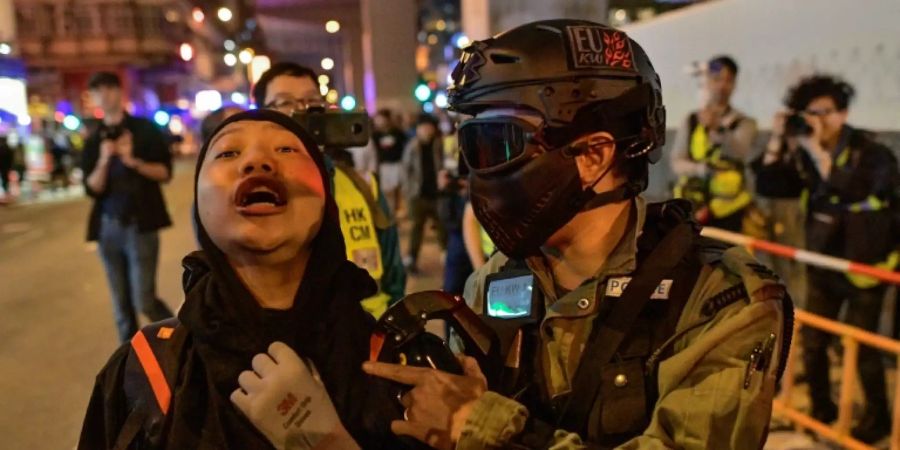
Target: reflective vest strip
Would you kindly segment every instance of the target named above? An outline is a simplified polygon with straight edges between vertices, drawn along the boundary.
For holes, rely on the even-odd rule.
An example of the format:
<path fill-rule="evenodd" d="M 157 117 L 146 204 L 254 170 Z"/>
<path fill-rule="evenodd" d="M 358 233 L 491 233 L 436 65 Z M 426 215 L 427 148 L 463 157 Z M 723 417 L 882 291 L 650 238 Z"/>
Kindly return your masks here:
<path fill-rule="evenodd" d="M 138 331 L 132 339 L 131 344 L 146 375 L 150 384 L 159 406 L 164 415 L 167 414 L 170 405 L 171 397 L 170 389 L 160 366 L 147 340 L 142 331 Z"/>

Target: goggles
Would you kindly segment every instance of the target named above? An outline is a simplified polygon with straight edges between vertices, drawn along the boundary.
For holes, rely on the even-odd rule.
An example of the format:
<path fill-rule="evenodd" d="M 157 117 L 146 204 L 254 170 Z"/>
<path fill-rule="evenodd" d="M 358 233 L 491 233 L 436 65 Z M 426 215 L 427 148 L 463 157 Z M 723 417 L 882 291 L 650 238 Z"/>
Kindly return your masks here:
<path fill-rule="evenodd" d="M 543 151 L 544 144 L 539 138 L 541 127 L 522 119 L 514 117 L 493 117 L 481 119 L 473 119 L 463 122 L 459 127 L 458 136 L 461 153 L 466 164 L 471 171 L 478 173 L 495 172 L 514 165 L 521 160 Z"/>

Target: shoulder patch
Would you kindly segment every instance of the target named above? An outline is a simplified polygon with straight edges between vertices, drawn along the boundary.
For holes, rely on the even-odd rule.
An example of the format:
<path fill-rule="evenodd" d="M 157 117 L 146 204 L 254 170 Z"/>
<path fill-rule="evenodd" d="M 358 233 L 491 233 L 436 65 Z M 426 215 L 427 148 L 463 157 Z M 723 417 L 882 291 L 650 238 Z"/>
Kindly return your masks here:
<path fill-rule="evenodd" d="M 739 277 L 749 296 L 751 302 L 782 298 L 786 295 L 786 289 L 779 277 L 766 266 L 760 263 L 742 247 L 731 247 L 722 253 L 722 268 Z"/>
<path fill-rule="evenodd" d="M 749 298 L 745 286 L 742 284 L 737 284 L 706 300 L 701 309 L 701 314 L 708 318 L 715 316 L 720 310 L 740 300 Z"/>

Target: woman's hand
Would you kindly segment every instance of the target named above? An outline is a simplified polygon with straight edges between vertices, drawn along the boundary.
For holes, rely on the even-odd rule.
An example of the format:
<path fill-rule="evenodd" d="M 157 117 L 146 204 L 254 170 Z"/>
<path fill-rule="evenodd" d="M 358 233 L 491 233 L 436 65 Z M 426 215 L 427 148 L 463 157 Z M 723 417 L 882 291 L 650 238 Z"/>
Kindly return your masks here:
<path fill-rule="evenodd" d="M 325 388 L 312 362 L 303 362 L 292 349 L 282 342 L 273 342 L 266 353 L 257 354 L 252 361 L 252 370 L 242 372 L 238 378 L 240 388 L 231 393 L 231 400 L 259 431 L 279 450 L 338 449 L 359 448 L 343 427 Z"/>

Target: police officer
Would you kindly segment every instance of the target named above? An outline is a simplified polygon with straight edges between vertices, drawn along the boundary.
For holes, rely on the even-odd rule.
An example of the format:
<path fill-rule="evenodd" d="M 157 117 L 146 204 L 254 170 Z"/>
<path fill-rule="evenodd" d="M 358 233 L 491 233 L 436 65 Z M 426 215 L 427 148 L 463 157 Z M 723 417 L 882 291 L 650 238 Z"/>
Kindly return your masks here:
<path fill-rule="evenodd" d="M 647 186 L 648 163 L 656 160 L 664 139 L 665 119 L 659 79 L 643 49 L 620 30 L 582 20 L 551 20 L 527 24 L 467 47 L 452 77 L 451 104 L 455 110 L 475 117 L 460 124 L 460 141 L 469 176 L 473 209 L 499 250 L 468 282 L 465 299 L 500 335 L 503 365 L 500 376 L 463 359 L 464 375 L 455 375 L 428 368 L 366 362 L 367 372 L 413 386 L 400 400 L 406 408 L 405 420 L 393 422 L 393 430 L 439 448 L 708 448 L 759 449 L 766 438 L 775 386 L 788 353 L 792 314 L 789 297 L 774 275 L 741 248 L 729 248 L 699 238 L 683 200 L 648 205 L 639 194 Z"/>
<path fill-rule="evenodd" d="M 377 318 L 385 311 L 388 305 L 400 299 L 405 293 L 406 274 L 400 254 L 398 232 L 385 198 L 378 186 L 376 177 L 370 176 L 371 184 L 367 182 L 348 164 L 326 154 L 339 212 L 348 259 L 366 270 L 379 284 L 379 293 L 363 302 L 364 308 Z M 257 105 L 289 114 L 323 102 L 318 89 L 316 74 L 309 68 L 288 62 L 281 62 L 275 64 L 261 76 L 253 90 L 254 99 Z"/>

